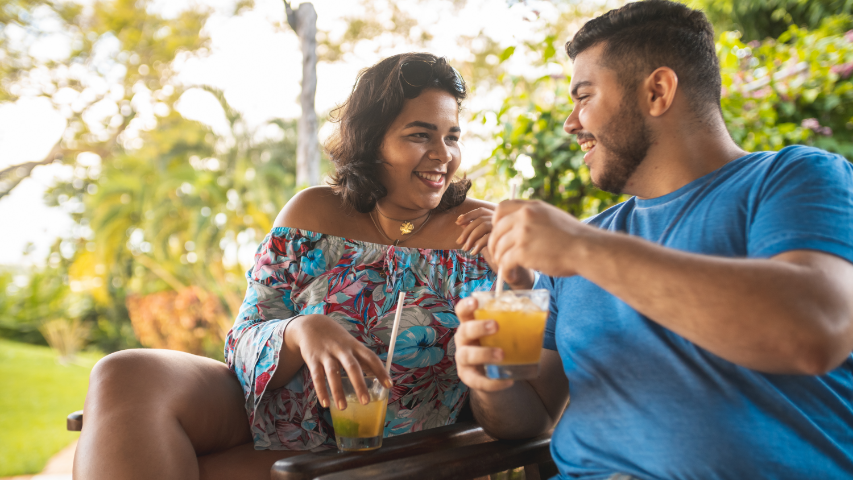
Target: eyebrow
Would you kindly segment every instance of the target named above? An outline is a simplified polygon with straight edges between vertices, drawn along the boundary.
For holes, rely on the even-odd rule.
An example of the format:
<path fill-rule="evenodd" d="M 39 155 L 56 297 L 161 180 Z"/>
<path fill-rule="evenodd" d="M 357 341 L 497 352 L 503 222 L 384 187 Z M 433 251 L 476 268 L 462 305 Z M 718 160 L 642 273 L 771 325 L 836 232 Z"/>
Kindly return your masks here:
<path fill-rule="evenodd" d="M 405 129 L 413 127 L 420 127 L 435 131 L 438 131 L 438 127 L 434 124 L 429 123 L 420 121 L 414 121 L 402 127 Z M 453 126 L 448 130 L 453 133 L 461 132 L 461 128 L 457 126 Z"/>
<path fill-rule="evenodd" d="M 577 93 L 580 88 L 585 87 L 592 86 L 592 82 L 588 81 L 581 81 L 579 82 L 573 86 L 571 93 L 572 98 L 573 97 L 577 97 Z"/>

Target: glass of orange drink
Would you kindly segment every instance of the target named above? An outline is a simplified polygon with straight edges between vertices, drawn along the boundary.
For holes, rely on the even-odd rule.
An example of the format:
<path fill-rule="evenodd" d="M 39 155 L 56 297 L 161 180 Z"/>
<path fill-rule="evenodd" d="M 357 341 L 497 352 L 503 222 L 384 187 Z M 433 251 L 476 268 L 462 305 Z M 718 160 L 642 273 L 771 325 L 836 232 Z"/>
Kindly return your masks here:
<path fill-rule="evenodd" d="M 342 375 L 341 380 L 347 405 L 344 410 L 338 409 L 335 401 L 330 402 L 330 410 L 337 446 L 340 451 L 362 451 L 373 450 L 381 447 L 384 429 L 389 390 L 385 387 L 373 376 L 364 377 L 370 399 L 368 404 L 362 405 L 359 400 L 350 378 Z"/>
<path fill-rule="evenodd" d="M 503 349 L 504 357 L 500 363 L 485 366 L 486 377 L 497 379 L 511 379 L 515 380 L 537 378 L 545 328 L 549 312 L 549 291 L 544 289 L 536 290 L 505 290 L 499 294 L 493 291 L 473 293 L 473 297 L 478 301 L 478 307 L 474 314 L 476 320 L 494 320 L 498 325 L 498 331 L 493 334 L 480 338 L 480 345 L 490 347 Z"/>

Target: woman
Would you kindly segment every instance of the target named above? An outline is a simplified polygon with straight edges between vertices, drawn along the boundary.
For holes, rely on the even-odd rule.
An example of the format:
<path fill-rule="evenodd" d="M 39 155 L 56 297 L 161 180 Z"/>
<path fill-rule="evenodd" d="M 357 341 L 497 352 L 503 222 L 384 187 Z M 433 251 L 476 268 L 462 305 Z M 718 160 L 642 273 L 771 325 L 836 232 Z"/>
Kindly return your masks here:
<path fill-rule="evenodd" d="M 455 375 L 452 336 L 458 322 L 453 311 L 454 303 L 476 289 L 491 289 L 495 276 L 481 254 L 491 229 L 491 204 L 466 198 L 469 181 L 452 179 L 460 164 L 458 110 L 467 90 L 459 74 L 443 60 L 426 53 L 393 56 L 364 71 L 340 112 L 338 133 L 327 147 L 336 167 L 332 186 L 305 189 L 287 203 L 255 256 L 255 265 L 247 274 L 250 289 L 226 344 L 226 364 L 178 352 L 147 350 L 126 351 L 107 356 L 93 370 L 84 413 L 86 421 L 75 459 L 75 478 L 267 478 L 275 460 L 335 441 L 325 407 L 333 401 L 344 407 L 338 375 L 342 367 L 350 376 L 372 373 L 387 385 L 393 384 L 385 433 L 392 435 L 453 423 L 468 391 Z M 382 368 L 399 291 L 407 293 L 390 379 Z"/>

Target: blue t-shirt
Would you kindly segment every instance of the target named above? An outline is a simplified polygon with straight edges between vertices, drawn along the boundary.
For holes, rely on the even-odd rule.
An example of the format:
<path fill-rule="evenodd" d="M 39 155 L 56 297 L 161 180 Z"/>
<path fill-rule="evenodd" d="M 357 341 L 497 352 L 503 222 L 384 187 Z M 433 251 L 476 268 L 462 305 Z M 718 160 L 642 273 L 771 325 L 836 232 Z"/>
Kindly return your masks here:
<path fill-rule="evenodd" d="M 582 277 L 552 278 L 542 275 L 535 286 L 552 292 L 552 310 L 546 334 L 545 347 L 559 351 L 571 390 L 571 402 L 553 434 L 551 452 L 564 478 L 600 479 L 618 471 L 644 479 L 853 479 L 853 354 L 841 366 L 823 376 L 765 374 L 741 367 L 710 353 L 642 315 L 617 298 Z M 827 252 L 853 262 L 853 166 L 842 157 L 799 145 L 776 152 L 753 152 L 665 196 L 644 200 L 633 198 L 590 219 L 589 224 L 608 230 L 624 232 L 685 252 L 728 257 L 768 258 L 789 250 L 806 249 Z"/>

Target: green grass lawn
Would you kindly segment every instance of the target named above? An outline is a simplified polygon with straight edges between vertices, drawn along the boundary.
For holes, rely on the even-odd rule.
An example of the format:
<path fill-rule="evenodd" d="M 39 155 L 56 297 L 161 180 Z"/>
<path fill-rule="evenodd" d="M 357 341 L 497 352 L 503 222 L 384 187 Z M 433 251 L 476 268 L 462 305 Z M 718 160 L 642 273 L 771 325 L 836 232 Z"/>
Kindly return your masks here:
<path fill-rule="evenodd" d="M 101 355 L 86 353 L 79 355 L 75 364 L 64 366 L 57 363 L 57 355 L 49 348 L 0 339 L 0 477 L 36 473 L 42 470 L 49 458 L 77 438 L 79 433 L 66 431 L 65 418 L 70 412 L 82 409 L 88 383 L 89 372 Z"/>

